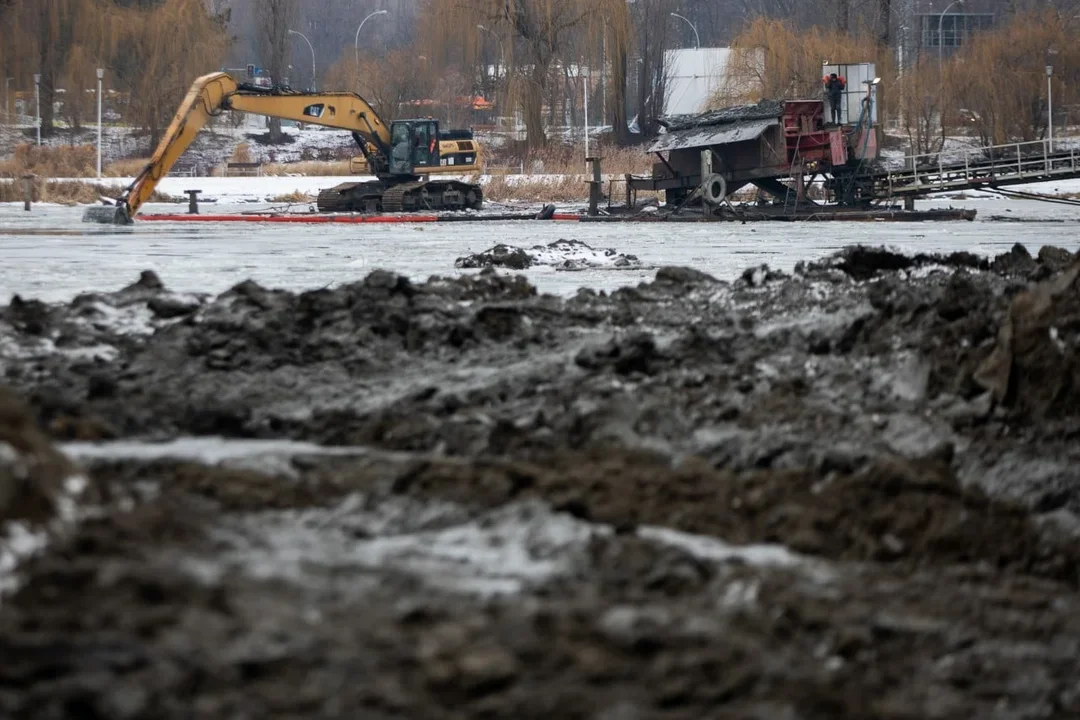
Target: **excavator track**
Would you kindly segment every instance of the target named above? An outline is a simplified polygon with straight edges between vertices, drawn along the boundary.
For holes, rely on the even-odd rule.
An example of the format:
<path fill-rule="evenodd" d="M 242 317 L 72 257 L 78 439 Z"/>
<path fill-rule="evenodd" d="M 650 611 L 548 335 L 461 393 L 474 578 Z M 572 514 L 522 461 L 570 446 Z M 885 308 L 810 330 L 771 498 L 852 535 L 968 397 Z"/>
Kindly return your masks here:
<path fill-rule="evenodd" d="M 392 186 L 383 193 L 382 204 L 384 212 L 406 212 L 476 209 L 482 209 L 483 197 L 482 188 L 478 185 L 449 180 L 407 182 Z"/>
<path fill-rule="evenodd" d="M 425 182 L 407 182 L 390 187 L 383 193 L 383 210 L 390 213 L 397 212 L 414 211 L 418 209 L 428 209 L 416 207 L 416 203 L 422 199 L 422 190 L 425 186 Z M 410 205 L 406 210 L 406 204 Z"/>
<path fill-rule="evenodd" d="M 368 182 L 364 183 L 344 183 L 334 187 L 320 190 L 317 200 L 317 206 L 320 212 L 378 212 L 382 210 L 382 196 L 386 186 L 380 182 Z"/>
<path fill-rule="evenodd" d="M 320 212 L 386 212 L 390 213 L 477 209 L 482 209 L 483 197 L 482 188 L 478 185 L 450 180 L 412 181 L 387 186 L 382 182 L 346 183 L 319 191 L 317 203 Z"/>

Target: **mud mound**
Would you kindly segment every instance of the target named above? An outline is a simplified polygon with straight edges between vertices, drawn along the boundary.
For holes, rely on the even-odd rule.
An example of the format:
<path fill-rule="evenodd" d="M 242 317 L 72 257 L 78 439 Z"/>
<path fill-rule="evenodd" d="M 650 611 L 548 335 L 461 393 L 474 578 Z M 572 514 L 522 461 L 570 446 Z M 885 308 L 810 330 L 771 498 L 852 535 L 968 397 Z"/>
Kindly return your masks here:
<path fill-rule="evenodd" d="M 642 456 L 602 459 L 565 458 L 565 464 L 533 471 L 457 463 L 487 477 L 479 498 L 509 477 L 519 498 L 533 490 L 522 478 L 533 472 L 542 487 L 562 473 L 567 492 L 613 483 L 609 504 L 629 508 L 631 501 L 614 498 L 619 474 L 633 481 L 632 497 L 658 507 L 674 494 L 665 511 L 681 522 L 680 506 L 715 527 L 714 517 L 776 513 L 753 523 L 756 532 L 789 533 L 799 511 L 810 510 L 813 529 L 860 545 L 890 530 L 885 558 L 854 567 L 814 562 L 767 547 L 734 548 L 709 537 L 631 523 L 591 540 L 577 570 L 530 594 L 474 599 L 421 586 L 391 565 L 357 574 L 327 562 L 322 583 L 292 583 L 287 576 L 246 567 L 226 572 L 219 560 L 241 526 L 287 534 L 278 566 L 300 557 L 325 562 L 323 546 L 287 542 L 350 519 L 340 508 L 313 515 L 258 514 L 259 503 L 223 504 L 224 514 L 186 496 L 190 483 L 173 486 L 165 464 L 149 468 L 142 479 L 162 481 L 162 492 L 134 509 L 89 519 L 50 553 L 26 563 L 29 582 L 5 602 L 0 617 L 0 709 L 11 718 L 69 717 L 75 712 L 98 717 L 335 717 L 355 711 L 369 717 L 481 718 L 486 717 L 787 717 L 867 719 L 907 717 L 1029 717 L 1045 706 L 1075 713 L 1076 639 L 1080 634 L 1073 591 L 1043 579 L 1003 574 L 994 565 L 1009 532 L 1025 547 L 1028 529 L 997 518 L 1005 508 L 968 501 L 934 464 L 837 480 L 844 490 L 796 490 L 793 507 L 784 505 L 792 484 L 695 483 Z M 431 550 L 460 565 L 505 557 L 505 564 L 532 564 L 547 571 L 552 547 L 541 526 L 526 531 L 528 553 L 503 555 L 504 544 L 474 549 L 461 534 L 444 534 Z M 410 468 L 394 490 L 416 494 L 443 471 L 432 465 Z M 893 554 L 902 538 L 911 538 L 923 560 L 918 571 L 904 574 Z M 371 543 L 359 524 L 344 548 Z M 472 527 L 491 530 L 500 516 L 486 512 Z M 949 564 L 964 554 L 986 559 L 982 564 Z M 900 520 L 889 519 L 887 497 L 898 502 Z M 859 497 L 865 499 L 871 516 L 859 519 Z M 584 524 L 564 516 L 558 522 L 580 528 Z M 423 528 L 422 515 L 401 520 Z M 982 524 L 973 534 L 954 529 Z M 913 512 L 929 500 L 929 513 Z M 935 546 L 947 549 L 930 562 Z M 348 474 L 347 466 L 322 471 Z M 1016 688 L 1017 676 L 1033 680 Z"/>
<path fill-rule="evenodd" d="M 476 268 L 499 267 L 517 270 L 538 266 L 552 267 L 558 270 L 580 270 L 592 268 L 620 268 L 641 267 L 641 262 L 636 256 L 620 253 L 613 249 L 595 249 L 583 242 L 574 240 L 559 240 L 547 245 L 533 247 L 527 250 L 502 244 L 483 252 L 459 258 L 454 262 L 457 268 Z"/>
<path fill-rule="evenodd" d="M 1033 257 L 1025 247 L 1018 243 L 1008 252 L 989 259 L 967 252 L 960 251 L 947 254 L 923 253 L 908 255 L 882 247 L 857 246 L 847 247 L 820 261 L 798 264 L 797 271 L 803 274 L 817 274 L 832 269 L 841 271 L 856 281 L 864 281 L 891 272 L 914 270 L 920 268 L 964 269 L 976 271 L 991 271 L 1001 276 L 1037 280 L 1044 279 L 1068 266 L 1073 254 L 1064 249 L 1048 246 L 1041 248 L 1037 257 Z"/>
<path fill-rule="evenodd" d="M 64 483 L 75 471 L 64 457 L 58 453 L 38 428 L 35 417 L 29 408 L 9 390 L 0 385 L 0 527 L 7 520 L 24 520 L 36 524 L 44 523 L 56 516 L 58 503 L 65 492 Z"/>
<path fill-rule="evenodd" d="M 731 472 L 714 470 L 697 459 L 675 468 L 652 456 L 610 450 L 605 456 L 570 454 L 547 459 L 553 470 L 526 465 L 478 465 L 430 462 L 413 467 L 394 481 L 394 490 L 419 496 L 440 496 L 463 502 L 499 504 L 524 497 L 538 497 L 577 517 L 629 531 L 643 525 L 662 525 L 686 532 L 718 537 L 737 544 L 776 543 L 798 551 L 839 560 L 877 561 L 915 567 L 984 562 L 1000 569 L 1046 576 L 1076 584 L 1080 554 L 1067 546 L 1048 545 L 1022 508 L 989 500 L 981 491 L 962 488 L 949 468 L 947 457 L 912 461 L 884 457 L 856 474 L 831 474 L 822 480 L 792 471 Z"/>
<path fill-rule="evenodd" d="M 42 432 L 56 437 L 114 435 L 117 443 L 64 445 L 98 495 L 90 507 L 59 497 L 55 515 L 74 515 L 67 531 L 18 535 L 33 552 L 1 556 L 0 617 L 0 716 L 16 718 L 342 717 L 803 718 L 996 717 L 1080 716 L 1080 627 L 1075 532 L 1080 532 L 1075 370 L 1077 270 L 1024 294 L 1028 279 L 1069 258 L 1050 249 L 995 273 L 967 256 L 932 261 L 854 248 L 836 260 L 789 275 L 759 266 L 730 284 L 690 268 L 661 268 L 654 280 L 608 293 L 583 290 L 570 300 L 541 295 L 524 279 L 493 271 L 418 283 L 385 271 L 344 286 L 291 294 L 244 282 L 216 298 L 178 307 L 152 274 L 122 291 L 49 306 L 23 299 L 0 311 L 0 349 L 9 381 L 33 403 L 0 416 L 0 461 L 9 445 L 11 481 L 52 468 L 20 459 L 49 451 Z M 1009 369 L 983 373 L 1002 380 L 999 411 L 974 374 L 995 348 Z M 50 489 L 69 472 L 57 466 L 39 485 Z"/>
<path fill-rule="evenodd" d="M 1035 421 L 1049 417 L 1080 415 L 1080 267 L 1080 263 L 1075 263 L 1061 274 L 1015 297 L 1000 331 L 993 353 L 979 368 L 976 379 L 981 385 L 992 393 L 995 400 L 1025 419 Z"/>

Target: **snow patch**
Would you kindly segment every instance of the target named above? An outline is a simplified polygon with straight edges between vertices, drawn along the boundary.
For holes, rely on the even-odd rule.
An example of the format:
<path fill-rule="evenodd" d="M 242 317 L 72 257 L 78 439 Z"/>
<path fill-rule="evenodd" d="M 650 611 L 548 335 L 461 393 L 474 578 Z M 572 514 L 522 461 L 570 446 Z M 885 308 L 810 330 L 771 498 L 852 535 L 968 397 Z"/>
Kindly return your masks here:
<path fill-rule="evenodd" d="M 589 268 L 641 268 L 641 262 L 636 256 L 623 254 L 612 248 L 602 249 L 594 248 L 581 241 L 573 240 L 559 240 L 544 246 L 535 246 L 526 252 L 533 258 L 534 265 L 550 266 L 562 270 L 573 270 Z"/>
<path fill-rule="evenodd" d="M 262 457 L 289 457 L 298 455 L 355 456 L 367 454 L 369 449 L 356 446 L 323 446 L 312 443 L 282 440 L 231 439 L 207 436 L 209 437 L 178 438 L 165 442 L 154 442 L 134 440 L 112 441 L 99 443 L 75 442 L 58 445 L 59 450 L 76 462 L 95 460 L 120 460 L 149 461 L 166 459 L 197 462 L 211 464 Z"/>
<path fill-rule="evenodd" d="M 52 536 L 67 531 L 79 520 L 81 513 L 79 501 L 89 484 L 86 476 L 77 475 L 66 478 L 56 499 L 56 516 L 45 525 L 36 527 L 22 520 L 13 520 L 0 524 L 0 600 L 21 588 L 22 581 L 18 572 L 20 564 L 42 551 L 47 547 Z"/>
<path fill-rule="evenodd" d="M 365 574 L 378 569 L 416 577 L 432 588 L 483 596 L 515 594 L 569 572 L 584 560 L 590 538 L 611 531 L 555 512 L 539 501 L 514 504 L 468 519 L 460 507 L 437 502 L 420 504 L 410 499 L 383 499 L 369 504 L 363 496 L 352 496 L 335 508 L 250 514 L 215 532 L 219 545 L 224 547 L 222 572 L 244 572 L 260 579 L 284 579 L 311 587 L 342 582 L 351 575 L 363 582 Z"/>
<path fill-rule="evenodd" d="M 805 559 L 793 553 L 784 546 L 763 544 L 742 546 L 733 546 L 714 538 L 686 533 L 666 528 L 651 526 L 638 527 L 637 534 L 641 538 L 680 549 L 706 561 L 721 563 L 735 561 L 758 567 L 791 567 L 804 563 Z"/>

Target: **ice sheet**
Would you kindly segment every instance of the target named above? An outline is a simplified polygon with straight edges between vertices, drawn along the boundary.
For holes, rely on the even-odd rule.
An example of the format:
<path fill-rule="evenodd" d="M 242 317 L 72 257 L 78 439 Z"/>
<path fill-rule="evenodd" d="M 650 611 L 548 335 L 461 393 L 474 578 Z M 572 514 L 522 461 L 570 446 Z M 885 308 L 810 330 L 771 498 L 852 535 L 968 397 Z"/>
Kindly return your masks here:
<path fill-rule="evenodd" d="M 220 292 L 248 278 L 270 287 L 303 290 L 355 281 L 379 267 L 422 280 L 432 275 L 457 275 L 454 259 L 491 248 L 497 241 L 527 248 L 564 239 L 578 239 L 595 248 L 610 248 L 639 257 L 642 269 L 591 269 L 559 274 L 546 267 L 522 271 L 541 291 L 572 296 L 581 286 L 605 291 L 653 279 L 657 265 L 688 265 L 723 279 L 734 279 L 746 268 L 764 263 L 788 271 L 800 260 L 815 260 L 852 243 L 882 244 L 913 252 L 969 251 L 986 254 L 1001 253 L 1020 241 L 1033 252 L 1046 243 L 1076 249 L 1080 209 L 1031 201 L 937 199 L 917 202 L 918 209 L 950 206 L 976 208 L 980 216 L 975 222 L 873 223 L 741 223 L 690 224 L 568 223 L 539 221 L 382 225 L 282 225 L 141 223 L 129 228 L 83 225 L 81 208 L 37 207 L 29 214 L 16 205 L 0 205 L 0 241 L 4 249 L 4 262 L 0 264 L 0 299 L 15 293 L 47 300 L 66 300 L 83 291 L 120 289 L 135 280 L 142 269 L 154 269 L 171 290 L 182 292 Z M 990 215 L 1045 221 L 1031 224 L 987 222 Z M 222 206 L 214 211 L 238 212 L 263 206 Z"/>

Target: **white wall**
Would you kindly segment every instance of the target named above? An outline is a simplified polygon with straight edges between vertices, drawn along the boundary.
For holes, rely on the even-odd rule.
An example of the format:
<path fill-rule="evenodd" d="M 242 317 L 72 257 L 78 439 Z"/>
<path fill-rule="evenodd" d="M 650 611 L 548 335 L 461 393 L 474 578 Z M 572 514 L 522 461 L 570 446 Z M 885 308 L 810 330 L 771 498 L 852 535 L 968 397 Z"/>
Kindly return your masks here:
<path fill-rule="evenodd" d="M 720 88 L 730 52 L 729 48 L 677 49 L 666 53 L 666 64 L 668 68 L 668 97 L 665 104 L 665 115 L 696 114 L 702 112 L 708 99 Z"/>

